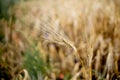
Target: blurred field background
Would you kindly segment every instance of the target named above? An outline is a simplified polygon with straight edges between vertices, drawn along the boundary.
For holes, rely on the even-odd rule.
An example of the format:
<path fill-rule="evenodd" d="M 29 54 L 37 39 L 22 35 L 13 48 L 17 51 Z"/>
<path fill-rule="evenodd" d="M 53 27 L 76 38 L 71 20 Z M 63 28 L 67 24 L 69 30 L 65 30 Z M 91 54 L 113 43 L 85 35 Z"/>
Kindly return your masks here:
<path fill-rule="evenodd" d="M 0 0 L 0 80 L 120 80 L 120 0 L 63 0 Z"/>

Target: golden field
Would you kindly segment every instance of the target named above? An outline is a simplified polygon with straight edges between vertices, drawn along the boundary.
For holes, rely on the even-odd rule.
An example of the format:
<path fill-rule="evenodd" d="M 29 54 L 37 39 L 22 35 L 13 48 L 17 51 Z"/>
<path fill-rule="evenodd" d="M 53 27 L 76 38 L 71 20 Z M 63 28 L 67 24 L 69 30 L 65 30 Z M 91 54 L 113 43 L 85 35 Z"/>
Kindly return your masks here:
<path fill-rule="evenodd" d="M 118 0 L 73 0 L 31 0 L 25 1 L 23 0 L 18 3 L 16 3 L 13 7 L 9 9 L 9 14 L 12 15 L 8 21 L 4 19 L 0 19 L 0 24 L 1 28 L 0 33 L 3 33 L 4 37 L 2 41 L 0 41 L 1 63 L 0 65 L 1 69 L 1 73 L 3 73 L 2 70 L 6 64 L 11 69 L 7 68 L 7 69 L 11 78 L 10 80 L 49 80 L 120 80 L 120 1 Z"/>

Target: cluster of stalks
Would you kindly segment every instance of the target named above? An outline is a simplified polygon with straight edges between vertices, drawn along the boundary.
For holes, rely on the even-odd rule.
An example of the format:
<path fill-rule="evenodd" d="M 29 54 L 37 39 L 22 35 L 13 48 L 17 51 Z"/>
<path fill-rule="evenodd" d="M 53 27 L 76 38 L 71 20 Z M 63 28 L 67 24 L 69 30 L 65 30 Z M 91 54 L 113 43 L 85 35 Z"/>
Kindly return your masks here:
<path fill-rule="evenodd" d="M 13 44 L 11 44 L 11 46 L 15 46 L 12 51 L 9 52 L 12 57 L 13 60 L 14 56 L 20 56 L 25 57 L 21 53 L 25 51 L 24 49 L 26 49 L 24 44 L 29 45 L 27 44 L 35 43 L 35 49 L 36 47 L 39 51 L 43 61 L 49 64 L 51 68 L 51 72 L 47 73 L 44 77 L 44 80 L 64 80 L 62 79 L 71 80 L 82 80 L 80 79 L 87 80 L 111 80 L 120 79 L 120 5 L 119 0 L 114 1 L 112 0 L 91 0 L 93 1 L 87 0 L 68 0 L 70 1 L 62 0 L 56 0 L 48 1 L 50 0 L 46 0 L 42 1 L 23 1 L 21 2 L 13 8 L 13 14 L 15 15 L 16 19 L 13 26 L 15 26 L 14 29 L 12 28 L 13 31 L 11 36 Z M 10 39 L 6 37 L 11 35 L 8 32 L 5 33 L 6 36 L 5 40 Z M 24 62 L 22 59 L 17 63 Z M 13 52 L 11 52 L 15 50 L 14 55 L 13 53 L 12 55 Z M 6 29 L 4 30 L 8 29 L 10 28 L 4 28 Z M 19 55 L 15 53 L 20 53 Z M 16 49 L 14 48 L 19 48 L 20 49 Z M 3 56 L 5 57 L 5 53 Z M 15 69 L 15 66 L 11 66 L 14 67 Z"/>

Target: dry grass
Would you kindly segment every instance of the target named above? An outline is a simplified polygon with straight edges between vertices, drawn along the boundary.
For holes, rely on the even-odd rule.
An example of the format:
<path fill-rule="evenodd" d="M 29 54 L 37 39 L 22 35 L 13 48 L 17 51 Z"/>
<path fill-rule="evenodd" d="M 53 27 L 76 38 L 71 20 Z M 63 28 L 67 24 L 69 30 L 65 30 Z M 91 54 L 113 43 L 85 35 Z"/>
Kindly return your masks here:
<path fill-rule="evenodd" d="M 57 78 L 62 78 L 58 75 L 67 75 L 69 72 L 70 78 L 70 80 L 82 80 L 80 79 L 87 80 L 111 80 L 120 79 L 120 34 L 120 11 L 119 0 L 114 1 L 110 0 L 91 0 L 93 1 L 85 0 L 71 0 L 67 1 L 63 0 L 56 0 L 48 1 L 50 0 L 46 0 L 42 1 L 28 1 L 24 2 L 24 1 L 14 7 L 13 12 L 17 19 L 14 25 L 14 29 L 16 32 L 20 32 L 25 37 L 29 44 L 33 41 L 37 43 L 36 48 L 39 49 L 42 54 L 43 59 L 46 63 L 49 58 L 51 68 L 52 69 L 51 73 L 45 76 L 45 80 L 57 80 Z M 13 35 L 13 38 L 20 38 L 15 35 Z M 19 43 L 20 47 L 24 44 Z M 27 41 L 22 41 L 25 42 Z"/>
<path fill-rule="evenodd" d="M 119 12 L 117 9 L 119 8 L 118 4 L 117 7 L 115 1 L 107 0 L 100 0 L 102 1 L 96 0 L 91 1 L 85 0 L 66 1 L 62 0 L 63 1 L 56 0 L 58 1 L 36 1 L 23 3 L 17 8 L 15 12 L 16 12 L 18 19 L 16 23 L 16 25 L 18 25 L 25 30 L 31 29 L 29 33 L 28 31 L 28 36 L 30 34 L 36 39 L 38 39 L 38 47 L 39 49 L 44 51 L 42 55 L 43 55 L 45 60 L 46 60 L 46 56 L 49 55 L 51 66 L 53 67 L 53 73 L 59 73 L 59 71 L 65 74 L 68 72 L 72 72 L 74 73 L 70 73 L 72 77 L 71 78 L 72 80 L 76 80 L 83 77 L 83 79 L 87 80 L 92 79 L 92 75 L 94 79 L 106 79 L 108 80 L 113 78 L 113 74 L 118 76 L 119 72 L 119 65 L 118 67 L 119 61 L 119 46 L 119 28 L 120 24 L 119 19 Z M 52 44 L 54 43 L 63 44 L 68 46 L 60 46 L 56 44 Z M 77 52 L 71 51 L 70 47 L 69 46 L 77 50 Z M 21 22 L 25 22 L 25 25 L 21 24 Z M 97 75 L 97 73 L 99 73 L 102 75 Z M 42 38 L 42 42 L 41 44 L 41 40 Z M 59 70 L 54 70 L 55 69 L 57 69 Z M 95 71 L 96 73 L 92 72 Z"/>

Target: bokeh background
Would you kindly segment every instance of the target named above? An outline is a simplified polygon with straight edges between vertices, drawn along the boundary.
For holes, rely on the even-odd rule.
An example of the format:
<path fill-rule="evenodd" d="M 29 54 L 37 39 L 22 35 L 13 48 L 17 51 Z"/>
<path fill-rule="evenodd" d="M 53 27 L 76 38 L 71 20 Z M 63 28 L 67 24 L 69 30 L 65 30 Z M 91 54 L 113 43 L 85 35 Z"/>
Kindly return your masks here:
<path fill-rule="evenodd" d="M 0 80 L 119 80 L 120 78 L 120 0 L 0 0 Z"/>

